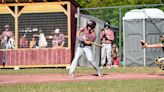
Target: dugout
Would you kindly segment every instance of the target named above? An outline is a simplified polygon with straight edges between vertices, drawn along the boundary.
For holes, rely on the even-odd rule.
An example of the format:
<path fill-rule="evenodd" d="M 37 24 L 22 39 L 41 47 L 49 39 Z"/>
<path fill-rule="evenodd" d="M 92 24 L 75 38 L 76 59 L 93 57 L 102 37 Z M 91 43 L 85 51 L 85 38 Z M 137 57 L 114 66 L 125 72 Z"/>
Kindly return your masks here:
<path fill-rule="evenodd" d="M 75 13 L 76 13 L 78 5 L 74 0 L 1 0 L 0 3 L 0 32 L 1 34 L 4 30 L 4 25 L 8 24 L 9 26 L 10 24 L 10 30 L 13 31 L 15 38 L 15 49 L 9 49 L 5 50 L 6 52 L 6 68 L 21 67 L 50 67 L 67 66 L 71 61 L 74 54 L 75 41 L 76 25 Z M 60 48 L 52 48 L 52 42 L 51 44 L 52 39 L 47 39 L 48 44 L 48 48 L 29 48 L 29 43 L 32 39 L 33 31 L 34 28 L 41 29 L 46 36 L 52 35 L 52 33 L 56 28 L 60 29 L 62 33 L 64 33 L 66 41 L 65 42 L 64 47 Z M 22 48 L 19 43 L 20 43 L 20 37 L 25 34 L 26 31 L 27 33 L 26 38 L 28 43 L 27 47 Z M 2 61 L 2 53 L 0 54 L 0 58 Z M 2 48 L 1 51 L 2 52 Z"/>
<path fill-rule="evenodd" d="M 124 46 L 124 59 L 126 66 L 154 66 L 155 64 L 155 59 L 163 54 L 162 48 L 150 48 L 142 49 L 140 44 L 140 40 L 142 39 L 151 44 L 155 44 L 160 43 L 159 37 L 161 33 L 164 33 L 164 13 L 162 10 L 154 8 L 148 8 L 146 9 L 137 9 L 127 12 L 123 18 L 123 28 Z"/>

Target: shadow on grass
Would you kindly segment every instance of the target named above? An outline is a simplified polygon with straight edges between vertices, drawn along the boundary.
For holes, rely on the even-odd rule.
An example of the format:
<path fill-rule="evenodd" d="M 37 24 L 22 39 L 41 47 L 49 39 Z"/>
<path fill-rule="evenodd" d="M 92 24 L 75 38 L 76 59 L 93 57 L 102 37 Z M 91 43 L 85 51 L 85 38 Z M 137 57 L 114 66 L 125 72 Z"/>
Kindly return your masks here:
<path fill-rule="evenodd" d="M 156 74 L 159 76 L 164 76 L 164 74 Z"/>
<path fill-rule="evenodd" d="M 147 75 L 153 75 L 164 76 L 164 74 L 161 74 L 157 73 L 159 74 L 154 73 L 150 73 Z"/>
<path fill-rule="evenodd" d="M 156 73 L 150 73 L 147 75 L 156 75 Z"/>

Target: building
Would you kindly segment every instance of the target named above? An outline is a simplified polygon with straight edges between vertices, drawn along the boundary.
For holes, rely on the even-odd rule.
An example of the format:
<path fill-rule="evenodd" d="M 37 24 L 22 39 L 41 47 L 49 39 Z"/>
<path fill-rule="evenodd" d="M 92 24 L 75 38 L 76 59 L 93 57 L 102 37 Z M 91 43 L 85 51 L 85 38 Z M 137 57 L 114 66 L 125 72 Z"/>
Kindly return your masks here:
<path fill-rule="evenodd" d="M 6 52 L 6 68 L 21 67 L 46 67 L 63 66 L 67 66 L 71 61 L 74 55 L 75 41 L 76 25 L 76 21 L 75 14 L 77 10 L 78 4 L 73 0 L 1 0 L 0 3 L 0 33 L 5 30 L 4 29 L 4 25 L 8 24 L 9 26 L 10 24 L 10 30 L 13 31 L 15 38 L 15 49 L 7 49 Z M 29 48 L 29 44 L 32 39 L 34 32 L 34 28 L 41 29 L 46 36 L 51 36 L 53 31 L 57 28 L 59 28 L 65 35 L 66 43 L 65 41 L 64 47 L 60 48 L 52 48 L 52 44 L 51 43 L 52 39 L 47 39 L 48 43 L 48 47 L 46 48 Z M 26 33 L 27 46 L 22 48 L 20 45 L 20 38 Z"/>

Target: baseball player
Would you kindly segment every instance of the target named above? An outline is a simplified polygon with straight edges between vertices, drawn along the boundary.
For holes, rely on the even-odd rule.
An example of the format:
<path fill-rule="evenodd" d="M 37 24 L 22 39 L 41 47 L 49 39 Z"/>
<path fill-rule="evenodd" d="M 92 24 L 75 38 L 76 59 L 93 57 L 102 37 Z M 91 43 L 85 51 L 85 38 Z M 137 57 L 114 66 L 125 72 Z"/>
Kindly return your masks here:
<path fill-rule="evenodd" d="M 141 40 L 141 47 L 143 48 L 147 48 L 145 47 L 150 48 L 162 48 L 164 52 L 164 35 L 163 33 L 160 37 L 160 39 L 161 43 L 157 44 L 147 44 L 145 41 Z M 157 58 L 155 62 L 160 65 L 160 68 L 164 70 L 164 56 Z"/>
<path fill-rule="evenodd" d="M 100 69 L 97 63 L 94 61 L 92 51 L 92 42 L 94 42 L 96 38 L 96 33 L 95 35 L 94 29 L 96 25 L 96 22 L 92 20 L 91 20 L 87 23 L 86 28 L 84 28 L 77 32 L 77 36 L 76 38 L 79 42 L 80 43 L 77 48 L 75 55 L 70 67 L 69 74 L 71 77 L 74 77 L 74 73 L 77 66 L 78 60 L 83 54 L 84 52 L 84 56 L 85 54 L 87 58 L 90 63 L 94 68 L 96 71 L 96 75 L 100 77 L 102 77 L 101 72 L 100 74 Z"/>
<path fill-rule="evenodd" d="M 111 46 L 112 42 L 114 39 L 114 34 L 112 30 L 110 29 L 110 25 L 107 23 L 105 23 L 104 27 L 101 33 L 100 34 L 100 38 L 103 45 L 103 47 L 101 49 L 101 67 L 103 67 L 106 61 L 106 57 L 107 59 L 107 66 L 110 70 L 112 62 L 111 59 L 112 61 L 111 56 L 111 48 L 112 50 Z"/>

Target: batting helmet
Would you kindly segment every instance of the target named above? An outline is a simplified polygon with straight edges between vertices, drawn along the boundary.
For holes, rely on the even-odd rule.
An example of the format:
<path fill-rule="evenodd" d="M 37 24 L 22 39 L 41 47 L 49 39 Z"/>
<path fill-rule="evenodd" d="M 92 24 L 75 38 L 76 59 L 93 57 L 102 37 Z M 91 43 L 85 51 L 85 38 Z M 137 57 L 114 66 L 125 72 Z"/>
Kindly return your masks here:
<path fill-rule="evenodd" d="M 91 20 L 87 23 L 87 27 L 91 27 L 89 28 L 94 29 L 96 25 L 96 22 L 92 20 Z"/>

